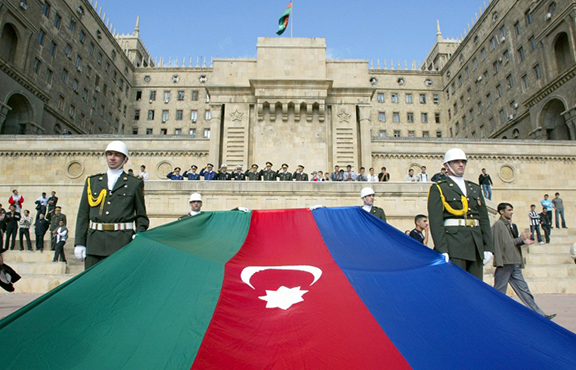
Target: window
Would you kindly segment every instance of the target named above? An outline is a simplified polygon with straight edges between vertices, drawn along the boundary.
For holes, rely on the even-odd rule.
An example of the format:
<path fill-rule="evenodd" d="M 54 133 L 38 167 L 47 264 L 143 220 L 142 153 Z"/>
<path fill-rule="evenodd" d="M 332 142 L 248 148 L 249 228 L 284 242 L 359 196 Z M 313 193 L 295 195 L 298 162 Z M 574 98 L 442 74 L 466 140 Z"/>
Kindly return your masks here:
<path fill-rule="evenodd" d="M 461 87 L 462 85 L 462 80 L 463 82 L 462 75 L 459 75 L 457 81 L 458 79 L 458 87 Z"/>
<path fill-rule="evenodd" d="M 490 50 L 494 50 L 496 47 L 497 41 L 496 43 L 496 38 L 494 35 L 490 40 Z"/>
<path fill-rule="evenodd" d="M 61 81 L 65 84 L 67 83 L 68 73 L 70 72 L 64 68 L 62 71 L 61 77 Z"/>
<path fill-rule="evenodd" d="M 45 17 L 49 18 L 50 14 L 51 6 L 48 2 L 44 2 L 43 10 L 42 12 Z"/>
<path fill-rule="evenodd" d="M 398 93 L 392 93 L 391 95 L 391 99 L 392 103 L 398 103 L 399 101 L 398 97 Z"/>
<path fill-rule="evenodd" d="M 133 127 L 132 132 L 133 135 L 138 135 L 138 129 L 137 127 Z"/>
<path fill-rule="evenodd" d="M 521 62 L 523 62 L 525 59 L 525 53 L 523 47 L 521 47 L 518 49 L 518 53 L 520 61 Z"/>
<path fill-rule="evenodd" d="M 531 15 L 529 10 L 527 10 L 524 15 L 525 23 L 527 25 L 531 24 L 532 20 Z"/>
<path fill-rule="evenodd" d="M 146 131 L 146 135 L 153 135 L 153 129 L 151 128 L 147 128 Z"/>
<path fill-rule="evenodd" d="M 60 95 L 59 97 L 58 106 L 59 110 L 63 111 L 64 110 L 65 100 L 64 96 Z"/>
<path fill-rule="evenodd" d="M 510 58 L 509 53 L 508 49 L 507 51 L 506 49 L 503 54 L 503 60 L 507 63 L 508 63 Z"/>
<path fill-rule="evenodd" d="M 436 124 L 440 124 L 441 122 L 441 118 L 440 118 L 441 116 L 439 112 L 436 112 L 435 115 L 435 122 Z"/>
<path fill-rule="evenodd" d="M 74 18 L 72 18 L 69 24 L 68 30 L 69 28 L 70 32 L 74 33 L 76 25 L 76 22 Z"/>
<path fill-rule="evenodd" d="M 493 101 L 492 102 L 492 97 L 490 93 L 489 92 L 486 96 L 487 100 L 487 105 L 490 106 L 491 106 Z"/>
<path fill-rule="evenodd" d="M 503 92 L 501 84 L 498 84 L 496 87 L 496 97 L 497 99 L 501 97 L 502 97 Z"/>
<path fill-rule="evenodd" d="M 168 121 L 169 117 L 169 111 L 167 110 L 162 110 L 162 122 L 164 123 Z"/>
<path fill-rule="evenodd" d="M 210 130 L 209 128 L 205 128 L 203 132 L 203 137 L 206 138 L 210 138 Z"/>
<path fill-rule="evenodd" d="M 192 122 L 197 122 L 198 117 L 198 113 L 197 110 L 191 110 L 191 114 L 190 117 Z"/>
<path fill-rule="evenodd" d="M 442 131 L 437 131 L 436 133 L 436 137 L 438 138 L 442 138 Z"/>
<path fill-rule="evenodd" d="M 105 72 L 108 73 L 110 68 L 110 63 L 107 61 L 106 60 L 105 67 Z"/>
<path fill-rule="evenodd" d="M 405 100 L 407 104 L 412 104 L 413 102 L 413 98 L 411 93 L 407 93 L 406 95 L 405 93 Z"/>
<path fill-rule="evenodd" d="M 39 31 L 38 41 L 39 45 L 43 45 L 43 43 L 45 35 L 45 30 L 44 32 L 41 28 Z"/>
<path fill-rule="evenodd" d="M 74 79 L 73 82 L 73 91 L 76 92 L 78 91 L 79 87 L 79 81 L 76 79 Z"/>
<path fill-rule="evenodd" d="M 116 57 L 116 52 L 113 50 L 112 49 L 111 56 L 112 61 L 114 61 Z"/>
<path fill-rule="evenodd" d="M 70 105 L 69 112 L 69 117 L 73 118 L 75 114 L 75 109 L 76 109 L 74 105 Z"/>
<path fill-rule="evenodd" d="M 193 90 L 191 95 L 192 99 L 192 101 L 198 101 L 199 99 L 199 94 L 198 90 Z"/>
<path fill-rule="evenodd" d="M 136 92 L 136 101 L 140 101 L 142 97 L 142 92 L 143 91 L 139 90 L 137 91 Z"/>
<path fill-rule="evenodd" d="M 483 62 L 486 58 L 486 52 L 485 48 L 482 48 L 481 51 L 481 58 Z"/>
<path fill-rule="evenodd" d="M 211 112 L 210 110 L 206 110 L 205 113 L 205 120 L 208 121 L 211 119 Z"/>
<path fill-rule="evenodd" d="M 163 135 L 167 135 L 167 129 L 163 128 L 164 129 L 160 129 L 160 134 Z"/>
<path fill-rule="evenodd" d="M 429 131 L 422 131 L 422 137 L 427 138 L 431 137 L 430 136 Z"/>
<path fill-rule="evenodd" d="M 465 69 L 465 77 L 467 80 L 470 76 L 469 68 L 467 66 Z"/>
<path fill-rule="evenodd" d="M 38 58 L 34 58 L 33 69 L 34 73 L 37 74 L 38 74 L 41 63 L 41 62 Z"/>
<path fill-rule="evenodd" d="M 151 90 L 149 96 L 149 100 L 151 101 L 155 101 L 156 99 L 156 90 Z"/>
<path fill-rule="evenodd" d="M 67 44 L 65 48 L 65 55 L 69 58 L 71 59 L 72 46 L 69 44 Z"/>
<path fill-rule="evenodd" d="M 97 56 L 97 62 L 100 66 L 102 64 L 102 60 L 103 56 L 101 52 L 99 52 Z"/>
<path fill-rule="evenodd" d="M 394 130 L 394 137 L 401 137 L 401 131 L 399 130 Z"/>
<path fill-rule="evenodd" d="M 407 122 L 409 123 L 413 123 L 414 121 L 414 116 L 413 112 L 407 112 Z"/>
<path fill-rule="evenodd" d="M 415 137 L 415 131 L 413 130 L 409 130 L 408 133 L 408 137 L 413 138 Z"/>
<path fill-rule="evenodd" d="M 89 76 L 90 76 L 92 71 L 92 67 L 88 65 L 86 71 L 86 75 Z"/>
<path fill-rule="evenodd" d="M 179 101 L 183 101 L 185 97 L 185 92 L 183 91 L 178 91 L 177 96 L 177 100 Z"/>
<path fill-rule="evenodd" d="M 455 131 L 456 135 L 458 135 L 460 131 L 460 127 L 459 122 L 456 122 L 455 125 Z"/>
<path fill-rule="evenodd" d="M 516 36 L 519 36 L 521 33 L 521 29 L 520 22 L 516 22 L 514 25 L 514 29 L 515 29 Z"/>
<path fill-rule="evenodd" d="M 428 113 L 421 113 L 421 122 L 424 123 L 428 123 Z"/>
<path fill-rule="evenodd" d="M 469 110 L 470 120 L 473 121 L 474 119 L 474 110 L 472 109 Z"/>
<path fill-rule="evenodd" d="M 150 120 L 154 120 L 155 111 L 153 110 L 148 110 L 148 114 L 147 119 Z"/>
<path fill-rule="evenodd" d="M 486 83 L 489 79 L 489 74 L 487 70 L 485 72 L 484 70 L 483 76 Z"/>
<path fill-rule="evenodd" d="M 386 113 L 384 112 L 379 112 L 378 115 L 378 120 L 381 122 L 386 122 Z"/>
<path fill-rule="evenodd" d="M 527 90 L 529 86 L 528 77 L 526 74 L 521 77 L 522 86 L 523 90 Z"/>
<path fill-rule="evenodd" d="M 88 98 L 88 89 L 84 88 L 83 91 L 82 96 L 82 100 L 86 102 L 87 102 Z"/>
<path fill-rule="evenodd" d="M 499 62 L 497 61 L 496 60 L 493 64 L 493 72 L 494 74 L 498 73 L 499 69 Z"/>
<path fill-rule="evenodd" d="M 448 116 L 449 120 L 452 119 L 451 109 L 448 109 Z"/>
<path fill-rule="evenodd" d="M 384 93 L 378 93 L 377 98 L 378 103 L 384 103 L 385 101 Z"/>
<path fill-rule="evenodd" d="M 93 56 L 94 51 L 95 47 L 94 43 L 90 42 L 89 47 L 89 55 L 92 56 Z"/>
<path fill-rule="evenodd" d="M 438 97 L 441 96 L 437 93 L 434 93 L 433 96 L 433 104 L 434 104 L 438 105 L 439 103 L 440 98 Z"/>
<path fill-rule="evenodd" d="M 534 36 L 533 36 L 529 38 L 529 40 L 531 51 L 537 50 L 536 49 L 536 44 Z"/>
<path fill-rule="evenodd" d="M 513 87 L 513 78 L 511 74 L 509 74 L 506 78 L 507 84 L 507 88 L 510 89 Z"/>
<path fill-rule="evenodd" d="M 505 26 L 501 26 L 500 31 L 501 38 L 505 38 L 506 36 L 506 31 Z"/>
<path fill-rule="evenodd" d="M 182 135 L 182 129 L 180 128 L 176 128 L 174 132 L 175 135 Z"/>
<path fill-rule="evenodd" d="M 455 116 L 458 112 L 458 107 L 457 103 L 454 103 L 453 107 L 454 111 Z"/>
<path fill-rule="evenodd" d="M 189 131 L 189 135 L 194 138 L 196 137 L 196 129 L 194 128 L 190 128 Z"/>
<path fill-rule="evenodd" d="M 482 101 L 478 101 L 477 106 L 479 116 L 480 115 L 482 114 Z"/>
<path fill-rule="evenodd" d="M 500 122 L 501 124 L 506 122 L 506 113 L 504 109 L 501 109 L 499 112 L 499 116 Z"/>
<path fill-rule="evenodd" d="M 386 132 L 386 130 L 380 130 L 379 133 L 379 138 L 385 138 L 387 137 Z"/>
<path fill-rule="evenodd" d="M 54 57 L 56 52 L 57 44 L 53 41 L 52 40 L 50 46 L 49 50 L 49 54 L 50 54 L 53 59 Z"/>
<path fill-rule="evenodd" d="M 166 103 L 170 101 L 171 93 L 170 91 L 164 91 L 164 102 Z"/>
<path fill-rule="evenodd" d="M 419 94 L 419 100 L 420 104 L 426 104 L 426 94 Z"/>
<path fill-rule="evenodd" d="M 393 121 L 394 123 L 398 123 L 400 122 L 400 118 L 398 117 L 400 117 L 399 112 L 393 112 Z"/>
<path fill-rule="evenodd" d="M 82 43 L 86 42 L 85 41 L 86 35 L 84 31 L 82 30 L 81 29 L 79 36 L 79 41 Z"/>
<path fill-rule="evenodd" d="M 91 101 L 91 108 L 94 109 L 95 109 L 97 102 L 97 100 L 94 96 Z"/>
<path fill-rule="evenodd" d="M 62 19 L 60 15 L 57 12 L 54 19 L 54 27 L 57 29 L 59 29 L 61 23 L 61 19 Z"/>
<path fill-rule="evenodd" d="M 210 101 L 210 97 L 209 94 L 206 94 L 205 101 L 207 103 L 211 102 Z"/>
<path fill-rule="evenodd" d="M 176 113 L 176 120 L 182 120 L 183 118 L 183 110 L 177 110 Z"/>
<path fill-rule="evenodd" d="M 476 69 L 477 71 L 478 65 L 478 63 L 476 58 L 474 58 L 472 62 L 474 72 Z"/>
<path fill-rule="evenodd" d="M 135 121 L 139 121 L 140 119 L 140 109 L 136 109 L 134 112 L 134 119 Z"/>
<path fill-rule="evenodd" d="M 95 77 L 95 87 L 99 87 L 100 83 L 100 78 L 97 74 Z"/>
<path fill-rule="evenodd" d="M 536 64 L 533 68 L 535 76 L 535 79 L 538 80 L 541 78 L 541 74 L 539 64 Z"/>
<path fill-rule="evenodd" d="M 82 71 L 82 58 L 79 56 L 77 56 L 76 61 L 76 66 L 78 71 Z"/>

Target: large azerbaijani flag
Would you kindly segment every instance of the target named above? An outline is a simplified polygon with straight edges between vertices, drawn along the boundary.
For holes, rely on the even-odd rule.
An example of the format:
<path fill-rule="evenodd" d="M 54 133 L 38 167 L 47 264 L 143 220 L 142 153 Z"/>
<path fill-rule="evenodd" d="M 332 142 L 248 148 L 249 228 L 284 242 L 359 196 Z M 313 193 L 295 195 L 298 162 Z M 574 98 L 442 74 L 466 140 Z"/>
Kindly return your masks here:
<path fill-rule="evenodd" d="M 0 356 L 1 369 L 420 369 L 576 369 L 576 335 L 533 312 L 444 260 L 439 255 L 358 207 L 284 210 L 209 212 L 159 227 L 137 235 L 133 242 L 109 258 L 0 321 L 0 342 L 5 344 Z"/>

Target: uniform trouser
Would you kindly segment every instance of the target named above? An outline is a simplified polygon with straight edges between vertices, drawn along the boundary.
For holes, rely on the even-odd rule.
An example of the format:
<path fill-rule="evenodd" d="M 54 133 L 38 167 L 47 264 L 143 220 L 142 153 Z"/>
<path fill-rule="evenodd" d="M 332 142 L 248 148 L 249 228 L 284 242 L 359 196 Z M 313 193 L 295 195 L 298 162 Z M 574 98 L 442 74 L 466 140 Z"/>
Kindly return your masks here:
<path fill-rule="evenodd" d="M 38 250 L 42 251 L 44 246 L 44 235 L 42 234 L 36 234 L 36 250 Z"/>
<path fill-rule="evenodd" d="M 555 218 L 556 228 L 560 228 L 559 217 L 560 215 L 561 217 L 562 223 L 561 221 L 562 228 L 566 228 L 566 224 L 564 216 L 564 209 L 555 209 Z"/>
<path fill-rule="evenodd" d="M 550 237 L 551 229 L 550 225 L 544 224 L 542 224 L 542 229 L 544 233 L 546 243 L 550 243 Z"/>
<path fill-rule="evenodd" d="M 502 267 L 497 267 L 494 273 L 494 288 L 505 294 L 508 283 L 510 284 L 517 295 L 524 304 L 529 308 L 543 316 L 545 316 L 545 314 L 536 303 L 524 278 L 521 270 L 519 264 L 514 264 L 512 265 L 505 265 Z"/>
<path fill-rule="evenodd" d="M 538 242 L 542 242 L 542 238 L 539 225 L 530 225 L 531 232 L 532 234 L 530 238 L 531 240 L 535 240 L 534 237 L 534 231 L 536 231 L 537 237 Z"/>
<path fill-rule="evenodd" d="M 450 261 L 454 264 L 459 267 L 481 280 L 483 280 L 483 260 L 478 260 L 478 255 L 476 261 L 472 261 L 455 258 L 450 258 Z"/>
<path fill-rule="evenodd" d="M 21 227 L 19 230 L 20 250 L 23 250 L 24 248 L 23 244 L 23 240 L 24 236 L 26 238 L 28 250 L 32 250 L 32 246 L 30 238 L 29 228 L 27 228 Z"/>
<path fill-rule="evenodd" d="M 109 256 L 103 256 L 91 255 L 87 254 L 84 262 L 85 268 L 85 270 L 95 265 L 99 262 L 108 257 Z"/>
<path fill-rule="evenodd" d="M 64 249 L 65 241 L 61 241 L 56 244 L 55 252 L 54 256 L 53 261 L 58 261 L 58 260 L 60 256 L 60 261 L 65 262 L 66 262 L 66 258 L 64 253 Z"/>
<path fill-rule="evenodd" d="M 6 235 L 5 244 L 5 249 L 8 249 L 10 243 L 10 249 L 14 249 L 16 239 L 17 231 L 18 227 L 12 227 L 8 226 L 6 230 L 6 232 L 5 237 Z M 12 236 L 12 241 L 11 239 Z"/>
<path fill-rule="evenodd" d="M 56 246 L 56 235 L 52 234 L 51 235 L 51 250 L 54 251 Z"/>

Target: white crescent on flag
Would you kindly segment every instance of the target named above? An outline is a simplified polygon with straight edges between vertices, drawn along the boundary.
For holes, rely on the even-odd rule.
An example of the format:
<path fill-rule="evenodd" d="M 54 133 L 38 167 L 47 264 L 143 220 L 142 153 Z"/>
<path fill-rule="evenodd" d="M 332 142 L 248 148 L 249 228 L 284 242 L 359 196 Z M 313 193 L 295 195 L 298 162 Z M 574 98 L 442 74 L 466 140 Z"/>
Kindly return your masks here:
<path fill-rule="evenodd" d="M 293 265 L 291 266 L 250 266 L 243 269 L 240 276 L 242 281 L 253 289 L 255 289 L 253 285 L 250 282 L 251 277 L 255 274 L 262 271 L 271 270 L 285 270 L 300 271 L 307 272 L 313 275 L 314 279 L 310 286 L 314 284 L 320 278 L 322 274 L 322 270 L 316 267 L 307 265 Z"/>

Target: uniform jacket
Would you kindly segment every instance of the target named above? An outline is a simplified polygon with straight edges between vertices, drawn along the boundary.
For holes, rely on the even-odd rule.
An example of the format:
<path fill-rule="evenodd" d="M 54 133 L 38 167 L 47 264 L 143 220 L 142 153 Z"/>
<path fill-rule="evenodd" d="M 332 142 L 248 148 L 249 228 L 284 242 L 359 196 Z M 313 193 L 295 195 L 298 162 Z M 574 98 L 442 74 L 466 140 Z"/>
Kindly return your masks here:
<path fill-rule="evenodd" d="M 216 176 L 216 180 L 230 180 L 231 178 L 231 174 L 227 172 L 218 171 Z"/>
<path fill-rule="evenodd" d="M 307 173 L 302 172 L 294 172 L 293 177 L 295 181 L 308 181 L 309 178 Z"/>
<path fill-rule="evenodd" d="M 171 180 L 183 180 L 183 176 L 179 174 L 175 174 L 174 172 L 169 172 L 166 177 L 170 179 Z"/>
<path fill-rule="evenodd" d="M 262 177 L 264 181 L 276 181 L 277 174 L 275 170 L 269 169 L 271 170 L 261 170 L 260 173 L 261 179 Z"/>
<path fill-rule="evenodd" d="M 249 170 L 245 172 L 246 179 L 252 181 L 259 181 L 261 180 L 261 176 L 260 172 L 257 171 L 255 172 Z"/>
<path fill-rule="evenodd" d="M 186 171 L 183 173 L 183 177 L 187 177 L 188 180 L 200 180 L 200 174 L 195 172 L 190 172 Z"/>
<path fill-rule="evenodd" d="M 500 219 L 496 221 L 492 227 L 493 242 L 495 251 L 494 254 L 493 265 L 496 267 L 503 267 L 504 265 L 517 264 L 521 265 L 523 268 L 523 261 L 521 248 L 522 242 L 517 243 L 517 239 L 510 229 L 511 225 L 506 220 L 501 217 Z"/>
<path fill-rule="evenodd" d="M 467 192 L 467 198 L 469 207 L 467 211 L 467 218 L 478 220 L 480 225 L 476 227 L 456 226 L 444 226 L 444 219 L 465 219 L 464 215 L 458 216 L 451 214 L 444 208 L 437 185 L 441 188 L 443 194 L 448 204 L 455 210 L 461 210 L 463 206 L 461 198 L 463 194 L 460 188 L 450 177 L 435 184 L 431 185 L 428 198 L 428 215 L 431 233 L 433 238 L 436 251 L 440 253 L 448 253 L 449 257 L 472 261 L 483 258 L 485 250 L 494 253 L 490 223 L 485 202 L 479 185 L 469 181 L 465 181 Z"/>
<path fill-rule="evenodd" d="M 246 177 L 244 173 L 240 171 L 241 172 L 234 172 L 232 176 L 233 177 L 235 181 L 242 181 L 246 179 Z"/>
<path fill-rule="evenodd" d="M 213 171 L 205 171 L 205 169 L 201 169 L 200 173 L 199 175 L 204 177 L 204 180 L 215 180 L 216 178 L 216 172 L 212 170 Z"/>
<path fill-rule="evenodd" d="M 292 175 L 290 172 L 286 171 L 287 172 L 281 171 L 279 171 L 277 177 L 278 175 L 279 181 L 292 181 Z"/>
<path fill-rule="evenodd" d="M 52 231 L 59 227 L 58 226 L 60 220 L 63 220 L 65 225 L 67 225 L 67 219 L 66 215 L 62 213 L 58 214 L 54 213 L 51 217 L 50 222 L 50 231 Z"/>
<path fill-rule="evenodd" d="M 7 228 L 18 228 L 19 223 L 21 216 L 22 215 L 18 212 L 14 212 L 14 214 L 11 213 L 13 212 L 7 212 L 5 215 L 4 221 L 6 225 Z"/>
<path fill-rule="evenodd" d="M 130 176 L 123 172 L 110 192 L 107 188 L 107 173 L 94 175 L 87 178 L 80 202 L 77 219 L 75 238 L 75 245 L 83 245 L 87 247 L 87 254 L 101 256 L 108 256 L 120 249 L 131 241 L 135 230 L 102 231 L 89 229 L 89 222 L 106 223 L 118 223 L 135 222 L 135 229 L 136 233 L 146 231 L 150 223 L 146 213 L 144 195 L 144 181 L 134 176 Z M 97 197 L 103 189 L 108 192 L 102 204 L 92 207 L 90 206 L 87 193 L 88 181 L 90 181 L 92 196 Z"/>
<path fill-rule="evenodd" d="M 372 206 L 370 213 L 375 216 L 386 222 L 386 218 L 384 210 L 381 208 L 376 206 Z"/>

